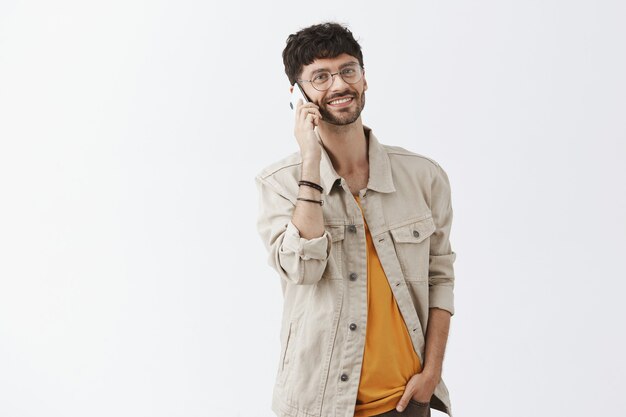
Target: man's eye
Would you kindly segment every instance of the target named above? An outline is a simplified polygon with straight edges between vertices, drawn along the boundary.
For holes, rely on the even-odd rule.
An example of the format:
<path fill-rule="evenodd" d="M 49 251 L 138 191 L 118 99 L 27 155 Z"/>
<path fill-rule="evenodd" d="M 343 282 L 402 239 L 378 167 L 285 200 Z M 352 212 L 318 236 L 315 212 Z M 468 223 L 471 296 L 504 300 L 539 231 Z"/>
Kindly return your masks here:
<path fill-rule="evenodd" d="M 329 76 L 330 75 L 326 73 L 322 73 L 314 77 L 313 81 L 316 82 L 323 82 L 327 80 L 328 80 Z"/>
<path fill-rule="evenodd" d="M 355 73 L 355 69 L 353 68 L 346 68 L 348 69 L 344 69 L 342 72 L 343 75 L 353 75 Z"/>

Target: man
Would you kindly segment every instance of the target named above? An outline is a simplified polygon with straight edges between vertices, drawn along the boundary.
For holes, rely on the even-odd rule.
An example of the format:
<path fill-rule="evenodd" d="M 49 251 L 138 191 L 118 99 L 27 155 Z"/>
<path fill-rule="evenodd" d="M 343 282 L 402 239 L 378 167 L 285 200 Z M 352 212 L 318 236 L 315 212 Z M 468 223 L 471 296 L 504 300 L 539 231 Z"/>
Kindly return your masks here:
<path fill-rule="evenodd" d="M 265 168 L 255 178 L 260 197 L 257 229 L 269 253 L 268 262 L 279 273 L 284 298 L 280 358 L 271 408 L 278 416 L 303 417 L 429 416 L 431 407 L 451 415 L 450 399 L 441 375 L 450 319 L 454 312 L 453 297 L 455 253 L 449 243 L 452 215 L 450 184 L 444 169 L 434 160 L 399 147 L 381 144 L 361 119 L 367 87 L 361 48 L 348 29 L 333 22 L 308 27 L 289 36 L 282 56 L 292 90 L 297 82 L 311 102 L 296 105 L 294 134 L 300 150 Z"/>

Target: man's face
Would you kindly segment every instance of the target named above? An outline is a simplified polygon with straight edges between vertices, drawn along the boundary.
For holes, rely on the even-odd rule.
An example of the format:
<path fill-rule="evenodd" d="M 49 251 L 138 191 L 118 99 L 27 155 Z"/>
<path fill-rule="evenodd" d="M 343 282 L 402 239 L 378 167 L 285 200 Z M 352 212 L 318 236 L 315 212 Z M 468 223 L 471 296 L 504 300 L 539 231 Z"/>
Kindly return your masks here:
<path fill-rule="evenodd" d="M 347 84 L 338 73 L 333 78 L 333 82 L 329 89 L 325 91 L 318 91 L 308 82 L 300 82 L 300 84 L 311 101 L 318 105 L 324 122 L 336 125 L 347 125 L 356 121 L 360 116 L 365 104 L 365 91 L 367 88 L 367 83 L 364 74 L 358 82 L 354 84 Z M 303 67 L 302 73 L 299 78 L 303 80 L 310 80 L 314 78 L 316 71 L 321 69 L 325 69 L 333 73 L 339 72 L 345 64 L 354 63 L 359 64 L 358 59 L 350 55 L 344 53 L 334 58 L 329 58 L 317 59 L 312 63 Z M 349 98 L 348 102 L 333 103 L 333 101 L 342 99 Z"/>

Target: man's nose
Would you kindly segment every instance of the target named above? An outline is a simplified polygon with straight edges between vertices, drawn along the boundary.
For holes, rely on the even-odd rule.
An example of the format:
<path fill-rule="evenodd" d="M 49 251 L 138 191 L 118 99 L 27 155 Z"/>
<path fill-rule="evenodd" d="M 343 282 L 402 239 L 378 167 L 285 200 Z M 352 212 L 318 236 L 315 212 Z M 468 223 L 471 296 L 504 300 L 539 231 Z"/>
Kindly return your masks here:
<path fill-rule="evenodd" d="M 339 73 L 337 74 L 336 74 L 332 77 L 331 84 L 328 89 L 329 92 L 336 91 L 340 91 L 345 90 L 346 87 L 349 87 L 349 84 L 345 82 Z"/>

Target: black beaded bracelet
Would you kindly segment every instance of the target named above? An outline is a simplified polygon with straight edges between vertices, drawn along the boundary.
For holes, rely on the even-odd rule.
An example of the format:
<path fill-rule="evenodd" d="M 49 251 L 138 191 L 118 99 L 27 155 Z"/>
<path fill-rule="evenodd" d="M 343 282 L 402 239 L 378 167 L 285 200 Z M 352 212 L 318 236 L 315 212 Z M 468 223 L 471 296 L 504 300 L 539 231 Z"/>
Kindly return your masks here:
<path fill-rule="evenodd" d="M 324 201 L 322 200 L 317 200 L 309 199 L 298 197 L 297 200 L 300 200 L 310 202 L 317 203 L 321 205 L 319 206 L 323 206 Z"/>
<path fill-rule="evenodd" d="M 301 186 L 301 185 L 305 185 L 316 189 L 320 191 L 321 192 L 323 192 L 323 187 L 320 186 L 320 185 L 310 181 L 302 180 L 297 183 Z"/>

